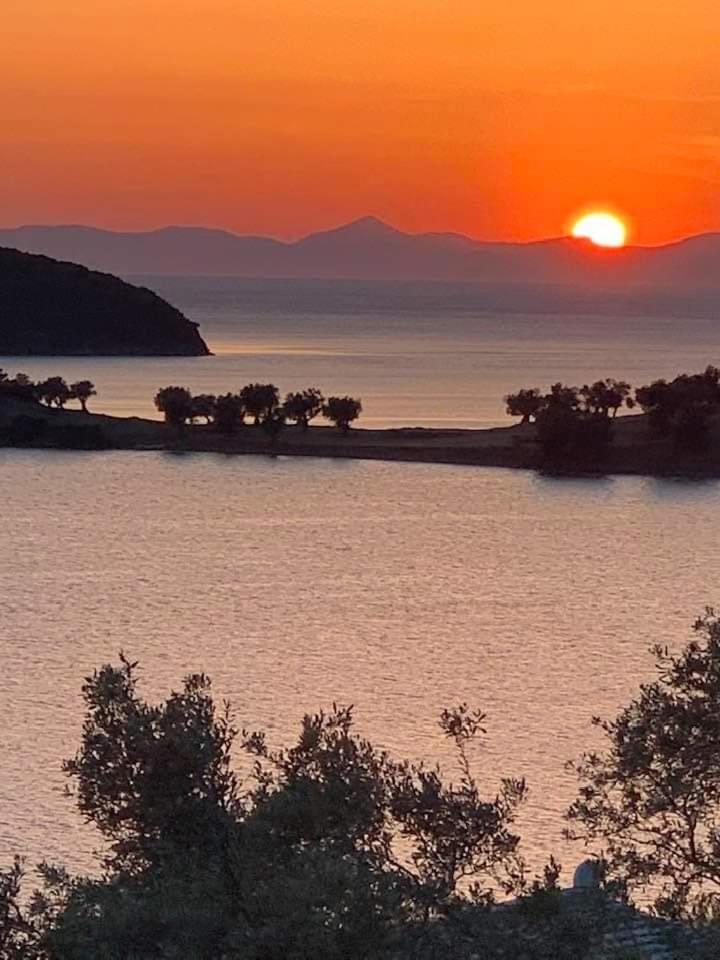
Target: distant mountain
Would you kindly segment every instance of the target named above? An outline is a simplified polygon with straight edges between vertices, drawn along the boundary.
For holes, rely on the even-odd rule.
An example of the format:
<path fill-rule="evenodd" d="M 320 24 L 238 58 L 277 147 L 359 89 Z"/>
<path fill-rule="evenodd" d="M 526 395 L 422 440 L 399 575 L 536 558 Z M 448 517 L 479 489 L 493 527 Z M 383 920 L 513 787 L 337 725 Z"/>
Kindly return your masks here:
<path fill-rule="evenodd" d="M 84 267 L 10 249 L 0 249 L 0 355 L 133 355 L 192 356 L 207 355 L 209 351 L 198 330 L 198 326 L 156 294 L 146 288 L 134 286 L 114 276 L 89 270 Z"/>
<path fill-rule="evenodd" d="M 492 243 L 475 241 L 460 234 L 406 234 L 370 216 L 332 230 L 316 233 L 293 243 L 196 227 L 169 227 L 151 232 L 121 233 L 80 226 L 29 226 L 0 230 L 0 244 L 26 251 L 79 262 L 96 269 L 122 274 L 221 275 L 260 278 L 321 278 L 490 281 L 500 283 L 605 284 L 622 285 L 690 285 L 694 287 L 720 288 L 720 234 L 704 234 L 661 247 L 627 247 L 618 251 L 596 248 L 586 241 L 562 238 L 530 243 Z"/>

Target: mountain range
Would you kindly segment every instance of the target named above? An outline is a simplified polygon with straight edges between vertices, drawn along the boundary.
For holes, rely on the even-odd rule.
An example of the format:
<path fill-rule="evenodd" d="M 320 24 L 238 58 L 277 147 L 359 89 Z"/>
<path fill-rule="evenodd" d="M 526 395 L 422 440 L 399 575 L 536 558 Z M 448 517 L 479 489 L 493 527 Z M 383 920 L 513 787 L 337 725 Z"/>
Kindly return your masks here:
<path fill-rule="evenodd" d="M 708 233 L 656 247 L 630 246 L 617 250 L 594 247 L 588 241 L 562 238 L 526 243 L 481 242 L 456 233 L 405 233 L 373 217 L 368 217 L 291 242 L 200 227 L 169 227 L 147 232 L 117 232 L 84 226 L 28 226 L 0 229 L 0 246 L 83 264 L 91 268 L 123 275 L 174 275 L 231 276 L 254 278 L 341 278 L 354 279 L 475 281 L 503 283 L 528 283 L 673 286 L 720 289 L 720 233 Z"/>

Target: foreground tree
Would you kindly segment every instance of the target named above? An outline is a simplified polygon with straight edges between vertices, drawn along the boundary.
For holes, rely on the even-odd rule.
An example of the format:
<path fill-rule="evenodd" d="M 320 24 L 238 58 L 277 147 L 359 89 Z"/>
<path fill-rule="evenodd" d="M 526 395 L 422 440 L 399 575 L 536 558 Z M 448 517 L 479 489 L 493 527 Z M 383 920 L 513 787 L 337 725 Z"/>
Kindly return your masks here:
<path fill-rule="evenodd" d="M 263 420 L 276 411 L 279 405 L 279 392 L 277 387 L 272 384 L 251 383 L 242 388 L 239 395 L 246 413 L 254 418 L 255 425 L 259 426 Z"/>
<path fill-rule="evenodd" d="M 720 620 L 711 608 L 694 625 L 696 636 L 676 657 L 659 647 L 654 650 L 658 679 L 641 687 L 639 695 L 612 721 L 594 720 L 606 739 L 605 751 L 585 754 L 575 767 L 581 782 L 580 795 L 568 812 L 570 837 L 603 845 L 609 876 L 632 894 L 653 894 L 656 912 L 665 916 L 716 918 L 720 917 Z"/>
<path fill-rule="evenodd" d="M 39 934 L 27 912 L 22 909 L 21 886 L 24 874 L 21 862 L 17 857 L 12 866 L 5 870 L 0 870 L 0 960 L 32 960 L 39 955 Z"/>
<path fill-rule="evenodd" d="M 38 396 L 49 406 L 55 406 L 62 409 L 71 396 L 70 389 L 64 379 L 59 376 L 53 376 L 38 384 L 37 389 Z"/>
<path fill-rule="evenodd" d="M 504 780 L 494 797 L 483 798 L 471 769 L 471 748 L 482 732 L 483 716 L 464 705 L 443 714 L 440 728 L 457 750 L 460 780 L 448 783 L 439 769 L 392 759 L 354 732 L 351 709 L 340 708 L 306 717 L 296 745 L 287 750 L 271 751 L 263 732 L 243 733 L 242 745 L 254 762 L 253 780 L 241 786 L 233 770 L 232 754 L 237 732 L 228 709 L 217 711 L 206 676 L 192 676 L 162 704 L 150 705 L 137 694 L 137 666 L 123 657 L 119 666 L 105 666 L 87 679 L 82 690 L 87 710 L 80 751 L 64 768 L 73 781 L 80 813 L 97 827 L 105 843 L 101 866 L 94 878 L 72 877 L 56 867 L 43 867 L 45 887 L 33 900 L 32 916 L 14 911 L 19 902 L 19 871 L 5 875 L 8 894 L 0 896 L 20 936 L 34 937 L 37 952 L 20 954 L 24 960 L 85 960 L 89 957 L 149 960 L 175 956 L 200 960 L 281 960 L 316 956 L 328 960 L 406 960 L 446 956 L 447 937 L 475 937 L 478 920 L 452 928 L 444 921 L 459 905 L 483 910 L 498 882 L 509 884 L 517 871 L 517 835 L 511 830 L 516 811 L 526 793 L 523 781 Z"/>
<path fill-rule="evenodd" d="M 86 379 L 75 382 L 70 387 L 70 397 L 79 401 L 83 412 L 87 412 L 87 403 L 90 398 L 97 395 L 94 383 Z"/>
<path fill-rule="evenodd" d="M 343 397 L 330 397 L 321 409 L 324 417 L 334 423 L 345 433 L 350 429 L 351 423 L 357 419 L 362 411 L 362 404 L 360 400 L 347 396 Z"/>
<path fill-rule="evenodd" d="M 507 414 L 511 416 L 521 417 L 521 423 L 524 424 L 530 423 L 533 418 L 537 415 L 544 405 L 544 399 L 540 392 L 536 387 L 531 389 L 521 389 L 514 394 L 510 394 L 505 397 L 506 409 Z"/>
<path fill-rule="evenodd" d="M 192 395 L 188 389 L 180 386 L 169 386 L 159 390 L 154 399 L 155 405 L 159 412 L 163 413 L 167 423 L 176 426 L 182 426 L 192 417 Z"/>
<path fill-rule="evenodd" d="M 297 423 L 303 430 L 307 430 L 311 421 L 322 413 L 324 398 L 320 390 L 316 388 L 309 388 L 301 392 L 287 393 L 283 405 L 283 409 L 287 418 Z"/>

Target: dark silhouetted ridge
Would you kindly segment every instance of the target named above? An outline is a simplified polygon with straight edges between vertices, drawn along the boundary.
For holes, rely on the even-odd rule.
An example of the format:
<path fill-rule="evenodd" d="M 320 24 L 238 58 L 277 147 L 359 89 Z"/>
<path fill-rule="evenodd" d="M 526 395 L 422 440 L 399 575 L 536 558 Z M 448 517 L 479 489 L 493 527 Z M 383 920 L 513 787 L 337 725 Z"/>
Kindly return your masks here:
<path fill-rule="evenodd" d="M 720 234 L 710 233 L 657 247 L 630 246 L 617 250 L 600 249 L 585 241 L 564 237 L 525 243 L 478 241 L 458 233 L 405 233 L 375 217 L 364 217 L 350 223 L 312 234 L 292 243 L 259 236 L 239 236 L 226 231 L 196 227 L 168 227 L 147 232 L 122 233 L 77 226 L 29 226 L 0 230 L 0 245 L 83 263 L 90 267 L 122 275 L 193 275 L 262 278 L 478 281 L 502 284 L 554 284 L 578 286 L 645 286 L 720 289 Z"/>
<path fill-rule="evenodd" d="M 195 324 L 151 290 L 132 285 L 112 275 L 92 271 L 82 266 L 0 247 L 0 355 L 131 355 L 194 356 L 207 355 L 209 351 Z"/>

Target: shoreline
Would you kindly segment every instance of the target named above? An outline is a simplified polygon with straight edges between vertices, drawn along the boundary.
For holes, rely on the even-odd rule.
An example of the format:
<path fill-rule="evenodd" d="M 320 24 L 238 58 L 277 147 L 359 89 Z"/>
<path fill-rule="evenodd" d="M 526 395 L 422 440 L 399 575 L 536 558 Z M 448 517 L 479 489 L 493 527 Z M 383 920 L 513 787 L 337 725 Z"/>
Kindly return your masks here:
<path fill-rule="evenodd" d="M 717 424 L 708 451 L 701 456 L 679 458 L 666 444 L 649 434 L 645 415 L 624 415 L 615 419 L 613 440 L 603 458 L 579 462 L 547 463 L 535 441 L 532 424 L 480 429 L 449 429 L 416 427 L 372 429 L 354 427 L 345 434 L 331 426 L 311 426 L 305 431 L 295 426 L 287 426 L 274 441 L 261 428 L 243 424 L 235 434 L 225 436 L 204 425 L 189 425 L 179 430 L 159 421 L 53 408 L 9 399 L 0 405 L 0 445 L 8 448 L 94 450 L 156 451 L 221 454 L 231 456 L 254 455 L 376 460 L 531 470 L 561 476 L 635 475 L 694 479 L 720 479 L 720 442 L 716 442 Z M 34 438 L 30 429 L 24 437 L 10 434 L 11 425 L 20 419 L 38 432 Z"/>

